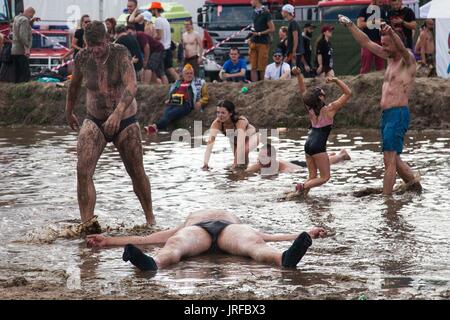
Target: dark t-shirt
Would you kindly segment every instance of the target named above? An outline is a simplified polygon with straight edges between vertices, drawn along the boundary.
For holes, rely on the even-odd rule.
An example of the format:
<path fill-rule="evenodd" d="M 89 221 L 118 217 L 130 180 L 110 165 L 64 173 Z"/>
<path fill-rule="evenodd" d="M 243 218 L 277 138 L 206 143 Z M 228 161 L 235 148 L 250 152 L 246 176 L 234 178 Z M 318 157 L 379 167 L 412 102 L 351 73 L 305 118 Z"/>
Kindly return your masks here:
<path fill-rule="evenodd" d="M 136 32 L 136 37 L 138 41 L 140 48 L 143 54 L 146 45 L 149 44 L 151 53 L 158 52 L 160 52 L 164 50 L 164 46 L 158 41 L 149 35 L 143 32 L 140 31 Z"/>
<path fill-rule="evenodd" d="M 76 45 L 81 48 L 85 47 L 84 46 L 84 29 L 77 29 L 74 35 L 74 37 L 76 40 Z M 75 49 L 74 51 L 74 55 L 75 57 L 79 50 Z"/>
<path fill-rule="evenodd" d="M 319 66 L 317 58 L 317 55 L 322 55 L 322 60 L 323 72 L 327 72 L 333 69 L 333 60 L 332 56 L 333 48 L 332 50 L 331 45 L 325 38 L 321 38 L 318 43 L 317 45 L 316 52 L 316 63 L 318 68 Z"/>
<path fill-rule="evenodd" d="M 304 35 L 302 35 L 302 39 L 304 51 L 304 57 L 309 66 L 311 66 L 312 50 L 311 43 L 311 39 L 308 37 Z"/>
<path fill-rule="evenodd" d="M 140 24 L 141 23 L 132 23 L 130 24 L 134 26 L 136 31 L 141 31 L 142 33 L 145 29 L 144 23 Z M 128 24 L 129 22 L 130 15 L 129 15 L 126 20 Z M 137 13 L 141 14 L 141 11 L 140 11 Z"/>
<path fill-rule="evenodd" d="M 414 12 L 409 7 L 405 7 L 399 10 L 390 10 L 387 15 L 388 21 L 391 26 L 400 36 L 404 42 L 407 48 L 413 49 L 413 33 L 411 29 L 406 28 L 401 24 L 394 24 L 393 19 L 398 17 L 407 22 L 411 22 L 416 20 Z"/>
<path fill-rule="evenodd" d="M 284 56 L 288 55 L 287 54 L 287 39 L 283 39 L 285 40 L 280 41 L 277 46 L 277 48 L 281 50 Z"/>
<path fill-rule="evenodd" d="M 120 44 L 126 47 L 130 53 L 131 57 L 135 57 L 139 59 L 138 63 L 134 64 L 134 67 L 136 71 L 140 71 L 142 69 L 143 65 L 143 59 L 141 51 L 137 39 L 133 36 L 129 34 L 125 35 L 127 36 L 120 36 L 120 38 L 115 43 Z"/>
<path fill-rule="evenodd" d="M 304 53 L 304 50 L 302 45 L 302 41 L 300 41 L 301 37 L 301 32 L 299 24 L 293 19 L 289 22 L 287 36 L 288 40 L 287 45 L 287 54 L 291 54 L 293 49 L 294 43 L 293 31 L 297 31 L 298 37 L 298 42 L 296 54 L 300 55 Z"/>
<path fill-rule="evenodd" d="M 378 43 L 381 41 L 381 37 L 379 29 L 377 28 L 370 29 L 366 27 L 366 28 L 363 29 L 363 31 L 369 38 L 371 40 Z M 368 22 L 367 21 L 370 17 L 374 15 L 375 12 L 372 10 L 368 10 L 369 6 L 368 6 L 360 10 L 358 17 L 359 18 L 364 18 L 364 22 Z M 387 21 L 387 15 L 386 11 L 382 8 L 380 8 L 380 17 L 383 21 Z"/>
<path fill-rule="evenodd" d="M 255 32 L 262 32 L 268 29 L 268 23 L 273 20 L 272 19 L 270 12 L 266 9 L 264 9 L 264 10 L 258 13 L 254 12 L 253 16 L 253 20 Z M 269 44 L 269 39 L 270 39 L 268 34 L 263 34 L 265 35 L 257 36 L 256 35 L 252 37 L 252 42 L 256 43 Z"/>

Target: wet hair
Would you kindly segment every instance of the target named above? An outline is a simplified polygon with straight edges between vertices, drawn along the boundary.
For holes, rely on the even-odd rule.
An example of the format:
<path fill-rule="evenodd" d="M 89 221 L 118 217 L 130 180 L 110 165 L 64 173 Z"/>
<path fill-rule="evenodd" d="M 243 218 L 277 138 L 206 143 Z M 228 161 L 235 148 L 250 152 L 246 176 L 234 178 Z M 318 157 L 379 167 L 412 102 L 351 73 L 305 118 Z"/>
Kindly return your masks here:
<path fill-rule="evenodd" d="M 239 120 L 239 117 L 236 111 L 235 112 L 235 107 L 234 103 L 228 100 L 221 100 L 217 105 L 217 107 L 225 108 L 230 114 L 231 112 L 231 119 L 234 124 Z"/>
<path fill-rule="evenodd" d="M 313 110 L 316 116 L 319 116 L 320 114 L 321 109 L 325 106 L 325 104 L 320 98 L 320 96 L 324 95 L 322 93 L 323 89 L 319 87 L 315 87 L 317 88 L 307 90 L 303 97 L 303 100 L 305 105 L 308 110 Z"/>
<path fill-rule="evenodd" d="M 84 34 L 85 39 L 87 44 L 92 45 L 96 45 L 104 43 L 104 42 L 107 37 L 107 31 L 105 26 L 103 22 L 97 21 L 92 21 L 86 28 Z"/>

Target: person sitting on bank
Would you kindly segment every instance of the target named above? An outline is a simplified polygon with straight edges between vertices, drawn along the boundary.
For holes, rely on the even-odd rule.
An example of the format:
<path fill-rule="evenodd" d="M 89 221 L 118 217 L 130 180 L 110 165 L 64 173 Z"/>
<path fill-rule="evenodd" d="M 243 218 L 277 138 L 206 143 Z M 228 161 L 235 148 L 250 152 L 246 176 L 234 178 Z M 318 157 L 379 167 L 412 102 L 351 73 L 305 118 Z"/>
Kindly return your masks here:
<path fill-rule="evenodd" d="M 273 56 L 273 60 L 274 62 L 266 67 L 265 74 L 265 80 L 290 80 L 291 78 L 291 68 L 289 64 L 283 61 L 284 56 L 281 50 L 277 48 L 274 52 Z"/>
<path fill-rule="evenodd" d="M 145 129 L 148 134 L 152 134 L 156 133 L 160 130 L 165 130 L 172 123 L 186 116 L 194 109 L 198 111 L 207 104 L 209 100 L 207 86 L 204 80 L 194 77 L 194 69 L 190 64 L 186 64 L 182 73 L 182 78 L 171 85 L 169 92 L 169 98 L 166 102 L 166 108 L 162 117 L 154 124 L 145 127 Z"/>
<path fill-rule="evenodd" d="M 238 47 L 231 47 L 229 55 L 230 59 L 225 62 L 222 69 L 219 74 L 220 79 L 223 81 L 238 82 L 242 82 L 246 81 L 245 75 L 246 77 L 247 64 L 245 60 L 240 57 L 240 53 Z"/>
<path fill-rule="evenodd" d="M 277 152 L 275 147 L 270 144 L 267 144 L 262 147 L 258 155 L 257 162 L 251 165 L 247 168 L 246 172 L 251 173 L 259 173 L 263 175 L 275 175 L 279 173 L 292 173 L 300 171 L 303 168 L 307 168 L 307 164 L 306 161 L 300 161 L 296 160 L 290 161 L 286 161 L 277 159 Z M 328 153 L 330 165 L 333 165 L 344 161 L 351 160 L 351 158 L 348 153 L 345 149 L 341 149 L 338 154 L 334 153 Z"/>
<path fill-rule="evenodd" d="M 313 239 L 326 237 L 327 233 L 323 228 L 314 227 L 308 232 L 289 234 L 269 234 L 256 230 L 249 225 L 243 224 L 235 214 L 221 210 L 210 210 L 199 211 L 189 214 L 184 223 L 177 227 L 145 236 L 108 237 L 103 235 L 90 235 L 87 239 L 87 245 L 93 247 L 120 246 L 125 245 L 122 260 L 130 262 L 141 271 L 155 271 L 166 268 L 179 262 L 184 258 L 196 256 L 207 252 L 213 254 L 222 252 L 237 256 L 249 257 L 259 263 L 270 264 L 280 267 L 295 269 L 311 245 Z M 152 257 L 146 255 L 134 245 L 147 245 L 149 244 L 164 244 L 163 248 Z M 284 251 L 269 246 L 266 242 L 283 241 L 293 241 L 291 247 Z"/>

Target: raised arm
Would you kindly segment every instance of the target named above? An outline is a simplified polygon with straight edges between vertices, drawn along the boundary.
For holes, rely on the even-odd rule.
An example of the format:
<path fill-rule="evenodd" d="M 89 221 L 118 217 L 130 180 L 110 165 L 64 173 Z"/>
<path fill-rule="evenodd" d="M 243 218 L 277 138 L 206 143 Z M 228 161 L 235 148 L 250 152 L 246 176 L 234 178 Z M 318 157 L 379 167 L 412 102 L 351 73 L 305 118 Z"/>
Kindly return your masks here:
<path fill-rule="evenodd" d="M 412 54 L 405 46 L 403 42 L 394 30 L 390 26 L 385 23 L 381 23 L 381 33 L 390 37 L 392 40 L 397 49 L 400 53 L 404 61 L 407 66 L 412 66 L 410 65 L 415 64 L 415 59 Z"/>
<path fill-rule="evenodd" d="M 131 23 L 137 23 L 142 24 L 144 20 L 144 17 L 138 12 L 138 8 L 137 7 L 129 17 L 128 22 Z"/>
<path fill-rule="evenodd" d="M 356 41 L 363 47 L 367 49 L 376 55 L 387 60 L 388 56 L 384 51 L 381 46 L 374 42 L 370 40 L 368 36 L 356 26 L 353 23 L 350 19 L 342 15 L 339 15 L 339 22 L 345 26 L 349 30 Z"/>
<path fill-rule="evenodd" d="M 333 117 L 339 109 L 340 109 L 346 105 L 352 94 L 351 90 L 344 82 L 339 79 L 335 77 L 334 78 L 330 77 L 326 79 L 326 83 L 332 82 L 338 85 L 341 90 L 342 90 L 343 94 L 336 100 L 330 104 L 328 108 L 332 115 Z"/>
<path fill-rule="evenodd" d="M 293 75 L 297 77 L 298 81 L 299 89 L 300 92 L 302 97 L 303 97 L 306 91 L 306 88 L 303 75 L 302 76 L 301 70 L 297 67 L 296 67 L 292 69 L 292 71 Z"/>

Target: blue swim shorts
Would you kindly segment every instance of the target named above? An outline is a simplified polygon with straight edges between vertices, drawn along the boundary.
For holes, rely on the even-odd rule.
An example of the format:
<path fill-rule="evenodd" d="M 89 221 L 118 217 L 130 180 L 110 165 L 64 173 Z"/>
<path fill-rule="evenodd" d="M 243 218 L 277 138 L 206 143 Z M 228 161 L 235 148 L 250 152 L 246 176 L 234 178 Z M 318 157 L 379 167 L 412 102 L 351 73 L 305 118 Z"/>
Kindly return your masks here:
<path fill-rule="evenodd" d="M 382 114 L 381 125 L 382 149 L 383 152 L 390 152 L 394 151 L 398 154 L 401 154 L 403 150 L 404 137 L 409 127 L 410 119 L 410 115 L 409 110 L 407 106 L 401 107 L 394 107 L 384 110 Z"/>

